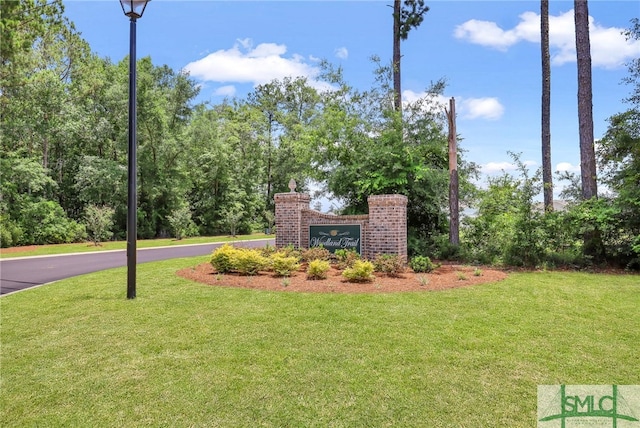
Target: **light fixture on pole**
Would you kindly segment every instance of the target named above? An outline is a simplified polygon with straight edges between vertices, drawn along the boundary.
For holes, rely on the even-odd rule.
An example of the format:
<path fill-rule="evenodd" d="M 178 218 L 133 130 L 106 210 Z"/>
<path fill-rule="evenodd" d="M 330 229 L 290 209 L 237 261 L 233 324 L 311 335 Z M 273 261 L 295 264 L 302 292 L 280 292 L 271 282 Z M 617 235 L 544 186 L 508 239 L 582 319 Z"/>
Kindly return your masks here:
<path fill-rule="evenodd" d="M 137 228 L 137 166 L 136 151 L 137 147 L 136 132 L 136 29 L 136 20 L 142 16 L 149 0 L 119 0 L 124 14 L 130 18 L 129 93 L 129 131 L 128 146 L 128 191 L 127 214 L 127 299 L 134 299 L 136 295 L 136 271 L 137 257 L 136 250 Z"/>

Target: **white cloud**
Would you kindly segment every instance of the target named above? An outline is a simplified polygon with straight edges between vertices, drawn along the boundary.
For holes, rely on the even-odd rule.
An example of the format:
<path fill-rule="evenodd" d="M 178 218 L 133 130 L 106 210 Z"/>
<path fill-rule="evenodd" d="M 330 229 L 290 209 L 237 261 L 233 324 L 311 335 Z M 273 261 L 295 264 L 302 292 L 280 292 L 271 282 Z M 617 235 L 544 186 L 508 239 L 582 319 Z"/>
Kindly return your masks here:
<path fill-rule="evenodd" d="M 236 93 L 236 87 L 232 85 L 226 85 L 218 88 L 214 91 L 213 95 L 218 96 L 231 97 L 235 95 Z"/>
<path fill-rule="evenodd" d="M 467 119 L 478 119 L 497 120 L 501 118 L 504 112 L 504 107 L 497 98 L 493 97 L 475 98 L 468 98 L 456 97 L 457 114 Z M 404 105 L 413 103 L 429 95 L 425 92 L 416 92 L 409 90 L 402 91 L 402 100 Z M 437 109 L 441 109 L 448 108 L 449 104 L 449 97 L 438 95 L 430 105 Z"/>
<path fill-rule="evenodd" d="M 349 54 L 347 48 L 345 47 L 340 47 L 335 50 L 335 54 L 337 58 L 342 59 L 347 59 Z"/>
<path fill-rule="evenodd" d="M 455 37 L 472 43 L 502 51 L 506 51 L 510 47 L 522 41 L 540 43 L 540 16 L 533 12 L 525 12 L 519 16 L 520 21 L 513 29 L 502 29 L 495 22 L 475 20 L 469 20 L 457 26 L 454 31 Z M 640 40 L 627 40 L 623 34 L 623 28 L 601 26 L 590 16 L 590 36 L 592 63 L 593 67 L 614 68 L 619 67 L 630 60 L 640 55 Z M 574 20 L 573 9 L 557 16 L 549 15 L 549 27 L 550 47 L 553 65 L 559 65 L 576 61 L 575 47 Z"/>
<path fill-rule="evenodd" d="M 434 99 L 432 104 L 436 104 L 436 108 L 443 108 L 448 105 L 448 98 L 441 95 L 437 95 L 434 97 L 425 91 L 421 92 L 417 92 L 410 90 L 402 90 L 402 99 L 403 105 L 411 104 L 423 99 L 426 97 L 431 97 Z"/>
<path fill-rule="evenodd" d="M 237 83 L 250 83 L 254 85 L 264 84 L 276 79 L 281 79 L 285 77 L 306 77 L 311 80 L 320 72 L 316 67 L 307 63 L 302 56 L 295 54 L 285 58 L 287 47 L 283 45 L 272 43 L 261 43 L 254 48 L 251 39 L 241 39 L 230 49 L 216 51 L 199 60 L 187 64 L 184 68 L 193 77 L 200 80 L 224 83 L 230 82 Z"/>
<path fill-rule="evenodd" d="M 491 120 L 497 120 L 501 118 L 504 112 L 504 107 L 496 97 L 486 97 L 484 98 L 477 98 L 461 99 L 459 112 L 464 118 L 473 119 L 481 118 Z"/>
<path fill-rule="evenodd" d="M 556 165 L 556 171 L 561 172 L 566 172 L 564 171 L 571 172 L 580 172 L 580 167 L 579 165 L 575 165 L 575 166 L 568 162 L 561 162 Z"/>
<path fill-rule="evenodd" d="M 505 31 L 498 27 L 497 23 L 486 21 L 482 21 L 473 19 L 457 26 L 454 32 L 454 36 L 459 39 L 463 39 L 475 44 L 493 48 L 504 51 L 512 45 L 519 41 L 513 31 Z"/>
<path fill-rule="evenodd" d="M 515 163 L 504 161 L 500 162 L 490 162 L 485 164 L 481 166 L 481 171 L 485 174 L 490 175 L 498 173 L 507 172 L 511 172 L 515 171 L 519 168 Z M 536 161 L 530 160 L 526 160 L 521 162 L 530 170 L 538 165 Z"/>
<path fill-rule="evenodd" d="M 490 162 L 481 166 L 482 172 L 486 174 L 492 174 L 504 171 L 513 171 L 517 168 L 515 164 L 508 162 L 504 161 L 502 162 Z"/>

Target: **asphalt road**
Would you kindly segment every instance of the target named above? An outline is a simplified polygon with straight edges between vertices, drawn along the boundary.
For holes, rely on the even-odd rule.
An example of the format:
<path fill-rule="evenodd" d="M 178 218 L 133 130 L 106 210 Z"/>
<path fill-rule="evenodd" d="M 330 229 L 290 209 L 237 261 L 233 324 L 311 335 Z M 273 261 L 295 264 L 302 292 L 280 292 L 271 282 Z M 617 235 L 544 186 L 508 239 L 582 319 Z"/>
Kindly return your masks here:
<path fill-rule="evenodd" d="M 49 256 L 40 256 L 10 259 L 0 259 L 0 296 L 36 286 L 79 275 L 112 268 L 127 266 L 126 250 L 100 252 Z M 210 244 L 204 244 L 138 249 L 137 254 L 137 264 L 175 258 L 200 256 L 209 254 L 223 243 L 214 243 Z M 263 239 L 250 241 L 239 241 L 234 244 L 250 247 L 261 247 L 267 244 L 274 245 L 274 239 Z"/>

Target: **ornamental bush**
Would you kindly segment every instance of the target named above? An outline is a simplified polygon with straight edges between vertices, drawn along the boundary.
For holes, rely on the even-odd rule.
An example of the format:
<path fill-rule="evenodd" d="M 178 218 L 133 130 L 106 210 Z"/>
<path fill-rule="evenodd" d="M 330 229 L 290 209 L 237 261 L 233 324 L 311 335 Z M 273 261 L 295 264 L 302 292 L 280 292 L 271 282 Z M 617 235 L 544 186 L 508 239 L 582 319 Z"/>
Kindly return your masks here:
<path fill-rule="evenodd" d="M 299 260 L 301 259 L 301 255 L 302 251 L 300 249 L 296 249 L 293 245 L 290 244 L 277 250 L 277 253 L 281 254 L 286 257 L 295 257 Z"/>
<path fill-rule="evenodd" d="M 330 260 L 331 254 L 327 249 L 322 246 L 312 247 L 303 251 L 301 255 L 303 261 L 309 262 L 313 260 Z"/>
<path fill-rule="evenodd" d="M 376 256 L 373 262 L 374 266 L 376 272 L 381 272 L 388 276 L 392 277 L 396 277 L 405 271 L 405 264 L 403 259 L 399 255 L 395 254 L 380 254 Z"/>
<path fill-rule="evenodd" d="M 356 251 L 352 249 L 339 249 L 334 252 L 334 257 L 336 258 L 338 267 L 340 269 L 344 269 L 352 267 L 356 261 L 361 259 L 360 254 Z"/>
<path fill-rule="evenodd" d="M 261 255 L 258 250 L 252 249 L 239 248 L 233 261 L 235 270 L 242 275 L 255 275 L 261 270 L 266 269 L 269 265 L 269 260 Z"/>
<path fill-rule="evenodd" d="M 210 258 L 210 262 L 214 269 L 219 273 L 226 273 L 230 272 L 234 270 L 234 264 L 235 256 L 237 249 L 229 244 L 224 244 L 213 251 Z"/>
<path fill-rule="evenodd" d="M 367 282 L 373 279 L 374 266 L 372 262 L 363 260 L 356 260 L 351 268 L 347 268 L 343 271 L 342 276 L 346 278 L 350 282 Z"/>
<path fill-rule="evenodd" d="M 416 256 L 410 260 L 409 265 L 413 271 L 417 273 L 421 273 L 430 272 L 436 268 L 436 265 L 433 264 L 429 257 L 425 256 Z"/>
<path fill-rule="evenodd" d="M 325 260 L 320 260 L 319 259 L 310 261 L 307 270 L 307 279 L 327 279 L 327 273 L 330 269 L 330 265 L 329 261 Z"/>
<path fill-rule="evenodd" d="M 288 257 L 276 253 L 270 257 L 270 266 L 273 271 L 279 276 L 289 276 L 293 272 L 297 271 L 300 267 L 300 265 L 297 258 L 292 256 Z"/>

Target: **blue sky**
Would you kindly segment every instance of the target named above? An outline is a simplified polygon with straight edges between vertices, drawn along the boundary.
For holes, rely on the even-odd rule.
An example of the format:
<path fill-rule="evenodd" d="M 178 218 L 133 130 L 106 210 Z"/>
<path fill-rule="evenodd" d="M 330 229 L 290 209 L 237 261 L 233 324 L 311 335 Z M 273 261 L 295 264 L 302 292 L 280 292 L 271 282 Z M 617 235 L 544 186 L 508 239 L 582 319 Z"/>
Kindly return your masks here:
<path fill-rule="evenodd" d="M 368 59 L 377 54 L 385 63 L 391 60 L 392 34 L 391 1 L 200 1 L 152 0 L 137 25 L 137 57 L 150 56 L 156 65 L 166 64 L 175 70 L 187 70 L 203 86 L 198 101 L 221 102 L 225 96 L 244 97 L 256 85 L 289 75 L 305 75 L 312 81 L 318 70 L 318 59 L 325 59 L 343 67 L 346 81 L 360 90 L 372 87 L 374 65 Z M 466 159 L 478 163 L 488 175 L 513 168 L 507 150 L 522 154 L 522 159 L 534 169 L 540 165 L 540 87 L 539 1 L 427 1 L 430 9 L 420 27 L 413 30 L 402 45 L 403 101 L 410 101 L 420 96 L 432 81 L 445 77 L 447 85 L 443 102 L 455 96 L 458 116 L 457 128 Z M 607 118 L 628 108 L 621 100 L 629 95 L 630 87 L 620 83 L 628 74 L 624 63 L 640 56 L 640 43 L 628 43 L 620 32 L 630 27 L 630 19 L 640 16 L 640 3 L 634 1 L 590 0 L 589 4 L 593 73 L 593 103 L 595 138 L 601 137 L 607 129 Z M 577 78 L 573 29 L 573 1 L 550 0 L 552 83 L 552 163 L 555 170 L 579 171 L 577 107 Z M 66 14 L 98 55 L 119 61 L 129 53 L 129 22 L 116 0 L 106 1 L 65 1 Z"/>

